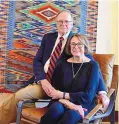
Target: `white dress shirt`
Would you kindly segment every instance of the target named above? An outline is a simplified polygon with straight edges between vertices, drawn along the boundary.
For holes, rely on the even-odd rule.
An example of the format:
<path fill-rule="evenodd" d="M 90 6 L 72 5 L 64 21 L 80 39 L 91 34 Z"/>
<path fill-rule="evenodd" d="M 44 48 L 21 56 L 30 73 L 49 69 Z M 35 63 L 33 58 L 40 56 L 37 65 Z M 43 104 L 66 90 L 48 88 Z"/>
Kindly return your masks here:
<path fill-rule="evenodd" d="M 64 39 L 62 42 L 61 54 L 63 52 L 65 45 L 67 41 L 68 36 L 70 32 L 66 33 L 68 34 L 62 36 Z M 50 60 L 51 56 L 46 62 L 44 66 L 44 70 L 46 74 L 47 73 L 50 62 Z M 55 49 L 55 48 L 59 42 L 60 40 L 59 39 L 61 36 L 59 33 L 54 46 L 51 54 L 52 56 L 52 54 Z"/>

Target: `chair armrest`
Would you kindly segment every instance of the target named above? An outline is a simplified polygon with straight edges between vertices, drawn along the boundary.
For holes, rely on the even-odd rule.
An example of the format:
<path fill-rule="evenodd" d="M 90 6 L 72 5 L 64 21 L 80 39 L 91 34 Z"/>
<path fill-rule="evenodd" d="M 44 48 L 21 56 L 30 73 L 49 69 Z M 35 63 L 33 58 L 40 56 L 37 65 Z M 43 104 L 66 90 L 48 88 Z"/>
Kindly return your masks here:
<path fill-rule="evenodd" d="M 30 103 L 41 102 L 50 102 L 50 99 L 37 99 L 33 98 L 35 99 L 27 100 L 19 101 L 18 105 L 17 114 L 16 124 L 20 124 L 20 120 L 22 111 L 24 104 Z"/>
<path fill-rule="evenodd" d="M 24 104 L 29 103 L 34 103 L 38 100 L 35 99 L 31 99 L 33 100 L 27 100 L 19 101 L 17 111 L 17 115 L 16 124 L 20 124 L 20 121 L 22 109 Z"/>
<path fill-rule="evenodd" d="M 50 99 L 38 99 L 37 102 L 50 102 L 52 100 Z"/>
<path fill-rule="evenodd" d="M 90 112 L 85 118 L 84 116 L 83 123 L 85 124 L 90 123 L 88 122 L 96 119 L 105 117 L 110 115 L 111 112 L 113 108 L 115 100 L 115 89 L 110 89 L 108 92 L 107 96 L 110 98 L 110 102 L 108 107 L 105 113 L 101 112 L 100 114 L 99 112 L 97 116 L 96 113 L 102 108 L 102 104 L 100 103 L 95 106 L 93 110 L 92 108 L 92 112 L 91 110 Z"/>

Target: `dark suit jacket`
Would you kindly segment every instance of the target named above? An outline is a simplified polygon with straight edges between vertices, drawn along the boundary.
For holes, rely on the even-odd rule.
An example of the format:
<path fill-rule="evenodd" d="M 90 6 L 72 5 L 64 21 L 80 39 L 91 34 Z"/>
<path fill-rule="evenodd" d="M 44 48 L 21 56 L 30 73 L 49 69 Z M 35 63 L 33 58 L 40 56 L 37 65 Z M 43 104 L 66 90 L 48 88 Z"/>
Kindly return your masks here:
<path fill-rule="evenodd" d="M 36 82 L 37 81 L 47 78 L 45 77 L 44 66 L 46 62 L 49 58 L 50 56 L 56 41 L 57 37 L 58 37 L 58 33 L 56 32 L 54 33 L 49 33 L 45 35 L 44 36 L 41 42 L 41 44 L 40 48 L 37 53 L 35 57 L 33 62 L 33 66 L 34 74 L 36 78 Z M 65 57 L 64 53 L 65 54 L 63 50 L 63 52 L 58 60 L 59 60 L 64 57 Z M 68 38 L 72 36 L 72 33 L 70 33 Z"/>
<path fill-rule="evenodd" d="M 33 63 L 33 67 L 34 75 L 28 82 L 33 82 L 34 80 L 38 81 L 43 79 L 47 79 L 46 78 L 44 70 L 44 66 L 46 62 L 49 58 L 55 44 L 55 42 L 58 36 L 58 33 L 56 32 L 54 33 L 49 33 L 45 35 L 44 36 L 41 42 L 41 44 L 40 48 L 37 53 L 34 59 Z M 98 87 L 99 91 L 106 91 L 106 87 L 104 83 L 103 77 L 102 76 L 100 72 L 100 76 L 99 89 Z M 58 62 L 65 58 L 69 58 L 68 57 L 64 51 L 63 51 L 58 61 Z M 91 55 L 88 54 L 87 57 L 88 57 L 92 59 L 93 59 Z M 70 33 L 68 39 L 74 34 Z"/>

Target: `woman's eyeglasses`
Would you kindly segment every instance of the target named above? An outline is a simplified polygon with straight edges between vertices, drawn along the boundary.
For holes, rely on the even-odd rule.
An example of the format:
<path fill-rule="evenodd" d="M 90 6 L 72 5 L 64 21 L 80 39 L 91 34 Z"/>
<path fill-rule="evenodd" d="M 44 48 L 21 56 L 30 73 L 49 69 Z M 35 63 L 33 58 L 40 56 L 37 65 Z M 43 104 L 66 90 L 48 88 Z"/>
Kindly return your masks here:
<path fill-rule="evenodd" d="M 72 48 L 76 47 L 76 44 L 78 48 L 82 48 L 83 46 L 83 44 L 79 43 L 75 44 L 77 43 L 70 43 L 71 47 L 74 47 Z"/>

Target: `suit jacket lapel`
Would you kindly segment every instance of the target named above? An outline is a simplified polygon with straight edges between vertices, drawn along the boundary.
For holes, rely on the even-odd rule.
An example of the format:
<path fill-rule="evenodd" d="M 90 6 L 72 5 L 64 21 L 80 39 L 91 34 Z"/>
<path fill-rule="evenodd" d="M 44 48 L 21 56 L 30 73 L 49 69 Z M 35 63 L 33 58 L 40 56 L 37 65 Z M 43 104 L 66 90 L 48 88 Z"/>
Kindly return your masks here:
<path fill-rule="evenodd" d="M 61 59 L 61 58 L 66 58 L 66 59 L 69 58 L 70 56 L 66 55 L 65 50 L 63 50 L 63 51 L 59 59 Z M 68 38 L 67 38 L 67 42 L 73 36 L 73 33 L 71 32 L 69 34 Z M 66 45 L 65 46 L 66 47 Z M 64 49 L 65 49 L 65 48 Z"/>

